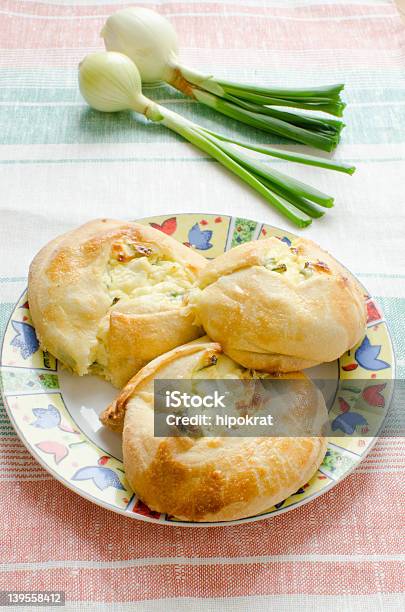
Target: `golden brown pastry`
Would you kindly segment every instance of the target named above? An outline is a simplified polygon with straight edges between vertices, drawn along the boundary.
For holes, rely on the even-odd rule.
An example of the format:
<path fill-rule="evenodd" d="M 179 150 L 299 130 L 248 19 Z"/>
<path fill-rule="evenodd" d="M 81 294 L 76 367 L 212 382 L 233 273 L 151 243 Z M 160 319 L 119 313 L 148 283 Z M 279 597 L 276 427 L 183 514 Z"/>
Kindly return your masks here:
<path fill-rule="evenodd" d="M 243 244 L 219 256 L 199 274 L 199 289 L 193 297 L 198 321 L 213 340 L 221 343 L 225 353 L 246 367 L 285 372 L 303 369 L 320 363 L 333 361 L 361 340 L 365 332 L 366 319 L 364 295 L 360 286 L 353 276 L 325 251 L 311 241 L 300 238 L 294 240 L 290 246 L 276 237 Z"/>
<path fill-rule="evenodd" d="M 155 357 L 202 334 L 200 328 L 193 324 L 193 318 L 183 300 L 195 280 L 196 273 L 204 267 L 206 260 L 191 249 L 159 231 L 140 224 L 99 218 L 57 238 L 45 246 L 35 257 L 30 267 L 28 293 L 31 315 L 42 348 L 47 350 L 77 374 L 98 373 L 118 387 L 122 387 L 134 373 Z"/>
<path fill-rule="evenodd" d="M 185 345 L 155 359 L 141 370 L 124 388 L 115 402 L 105 410 L 101 417 L 102 423 L 115 430 L 123 429 L 123 450 L 125 471 L 128 482 L 137 494 L 152 510 L 173 515 L 181 520 L 208 521 L 233 520 L 255 515 L 263 512 L 295 492 L 310 479 L 321 463 L 326 451 L 326 438 L 320 437 L 154 437 L 154 380 L 159 378 L 168 379 L 241 379 L 256 376 L 267 377 L 244 369 L 222 353 L 220 346 L 206 337 Z M 320 434 L 327 417 L 323 396 L 304 375 L 296 373 L 291 400 L 285 411 L 286 420 L 310 421 Z"/>

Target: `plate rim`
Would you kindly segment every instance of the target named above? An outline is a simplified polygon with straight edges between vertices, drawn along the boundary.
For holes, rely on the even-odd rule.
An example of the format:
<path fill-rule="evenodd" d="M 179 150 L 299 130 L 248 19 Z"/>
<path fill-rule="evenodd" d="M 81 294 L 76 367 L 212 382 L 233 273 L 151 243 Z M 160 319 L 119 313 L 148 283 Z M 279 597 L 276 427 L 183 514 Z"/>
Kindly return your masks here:
<path fill-rule="evenodd" d="M 26 286 L 15 302 L 5 325 L 0 348 L 0 392 L 7 415 L 14 428 L 18 437 L 33 458 L 40 464 L 43 469 L 60 483 L 74 493 L 98 506 L 121 515 L 148 523 L 168 527 L 209 528 L 240 525 L 274 518 L 289 511 L 310 503 L 339 484 L 359 466 L 375 445 L 378 439 L 378 435 L 372 437 L 372 441 L 361 455 L 357 455 L 359 459 L 338 478 L 333 480 L 324 487 L 308 496 L 274 512 L 267 512 L 249 517 L 228 521 L 205 522 L 173 520 L 167 521 L 165 513 L 163 519 L 151 517 L 138 513 L 128 511 L 127 507 L 123 508 L 111 504 L 79 488 L 74 486 L 42 458 L 35 450 L 21 430 L 12 413 L 2 381 L 4 369 L 12 366 L 3 365 L 3 356 L 5 337 L 17 305 L 28 291 Z M 227 213 L 197 212 L 176 212 L 159 214 L 133 219 L 126 219 L 122 220 L 140 223 L 145 220 L 161 217 L 199 215 L 211 217 L 224 217 L 230 220 L 225 241 L 225 246 L 227 245 L 232 220 L 237 218 L 246 221 L 251 221 L 262 227 L 267 226 L 273 229 L 298 237 L 294 232 L 265 222 L 237 215 L 231 215 Z M 390 345 L 392 355 L 391 370 L 391 380 L 395 380 L 396 374 L 396 357 L 390 328 L 385 318 L 384 312 L 375 298 L 369 294 L 366 288 L 352 271 L 340 264 L 353 276 L 366 291 L 374 303 L 378 305 L 382 314 Z M 390 389 L 386 410 L 379 432 L 382 428 L 391 406 L 394 389 Z M 56 360 L 56 368 L 53 372 L 58 373 L 58 360 Z M 29 370 L 40 370 L 40 368 L 21 368 Z M 59 394 L 63 399 L 62 390 L 59 388 Z M 37 395 L 48 395 L 46 391 Z M 96 446 L 89 438 L 91 444 Z M 18 393 L 13 394 L 18 397 Z"/>

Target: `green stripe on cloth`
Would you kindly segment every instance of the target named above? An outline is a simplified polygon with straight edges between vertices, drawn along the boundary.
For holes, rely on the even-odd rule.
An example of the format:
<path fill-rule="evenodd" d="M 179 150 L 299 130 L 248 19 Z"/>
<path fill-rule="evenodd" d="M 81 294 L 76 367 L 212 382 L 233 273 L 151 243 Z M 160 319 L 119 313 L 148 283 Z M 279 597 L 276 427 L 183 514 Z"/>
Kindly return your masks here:
<path fill-rule="evenodd" d="M 58 88 L 43 87 L 39 86 L 35 89 L 21 85 L 1 87 L 1 76 L 0 79 L 0 102 L 6 104 L 20 103 L 34 106 L 40 103 L 84 103 L 83 99 L 76 84 L 70 87 Z M 369 88 L 346 87 L 343 94 L 346 102 L 350 105 L 360 104 L 365 107 L 377 104 L 387 107 L 397 104 L 404 104 L 405 81 L 394 88 L 374 86 L 371 92 Z M 168 86 L 161 86 L 151 88 L 143 87 L 144 93 L 149 97 L 164 104 L 168 100 L 174 100 L 178 103 L 186 103 L 191 101 L 176 90 Z"/>
<path fill-rule="evenodd" d="M 383 311 L 389 327 L 392 339 L 395 354 L 397 361 L 405 361 L 405 298 L 387 297 L 380 297 L 376 296 L 376 300 L 380 305 Z M 14 304 L 10 303 L 0 303 L 0 338 L 2 338 L 9 318 L 14 308 Z M 398 366 L 398 378 L 405 378 L 405 366 L 400 363 Z M 3 277 L 2 282 L 7 281 Z M 13 279 L 9 279 L 11 283 Z"/>
<path fill-rule="evenodd" d="M 383 88 L 397 90 L 405 86 L 405 77 L 401 63 L 401 54 L 397 49 L 386 52 L 391 62 L 383 67 L 384 74 L 382 81 L 381 68 L 371 65 L 352 66 L 340 65 L 338 61 L 331 65 L 310 62 L 309 59 L 320 56 L 312 49 L 303 49 L 289 52 L 272 49 L 273 63 L 264 62 L 260 64 L 260 59 L 268 58 L 268 51 L 258 50 L 253 53 L 259 61 L 252 70 L 248 60 L 243 63 L 235 63 L 230 50 L 212 50 L 211 55 L 216 52 L 216 76 L 240 82 L 267 83 L 277 86 L 285 86 L 286 82 L 292 87 L 300 86 L 305 82 L 315 85 L 325 84 L 325 75 L 328 82 L 345 82 L 345 97 L 352 101 L 352 91 L 364 89 L 366 99 L 373 99 L 375 92 Z M 44 65 L 35 67 L 41 53 L 49 59 L 53 57 L 55 62 L 60 61 L 59 50 L 50 50 L 36 49 L 35 62 L 28 67 L 14 67 L 18 58 L 22 59 L 22 64 L 26 63 L 28 50 L 18 50 L 12 54 L 7 63 L 7 50 L 2 50 L 2 67 L 0 67 L 0 86 L 10 88 L 29 88 L 32 93 L 42 88 L 50 91 L 68 89 L 78 91 L 76 66 L 71 66 L 86 54 L 87 48 L 72 50 L 75 56 L 71 63 L 66 57 L 64 67 L 51 67 Z M 172 90 L 165 86 L 155 85 L 144 87 L 145 93 L 152 96 L 154 92 L 165 91 L 165 95 Z M 277 67 L 277 59 L 285 57 L 286 52 L 292 64 Z M 187 61 L 194 64 L 194 68 L 204 70 L 203 66 L 197 65 L 198 51 Z M 298 60 L 307 57 L 305 66 Z M 297 58 L 297 63 L 292 66 L 294 58 Z"/>
<path fill-rule="evenodd" d="M 382 308 L 390 330 L 397 362 L 396 374 L 398 379 L 402 381 L 405 380 L 405 298 L 389 298 L 375 297 Z M 383 435 L 393 435 L 393 432 L 402 431 L 405 424 L 405 416 L 400 408 L 403 404 L 404 392 L 404 387 L 397 385 L 395 389 L 394 400 L 384 425 Z M 7 437 L 14 437 L 16 434 L 6 412 L 2 398 L 0 396 L 0 436 Z M 0 303 L 0 338 L 2 339 L 8 322 L 15 305 L 12 303 Z M 0 282 L 13 282 L 13 278 L 8 279 L 2 278 Z"/>
<path fill-rule="evenodd" d="M 405 361 L 405 299 L 392 297 L 388 298 L 382 297 L 377 297 L 376 299 L 380 305 L 383 311 L 389 327 L 393 343 L 396 359 L 400 361 Z M 402 371 L 402 375 L 398 374 L 398 378 L 404 378 L 405 368 L 399 365 Z"/>
<path fill-rule="evenodd" d="M 188 158 L 184 157 L 160 157 L 152 156 L 150 157 L 137 157 L 115 158 L 86 158 L 36 159 L 22 159 L 0 160 L 0 165 L 15 164 L 49 164 L 96 163 L 110 163 L 143 162 L 167 162 L 171 163 L 178 162 L 212 162 L 217 163 L 216 160 L 209 157 Z"/>
<path fill-rule="evenodd" d="M 0 338 L 2 339 L 8 321 L 13 310 L 15 306 L 15 304 L 11 303 L 0 303 Z"/>
<path fill-rule="evenodd" d="M 77 143 L 169 142 L 175 139 L 183 141 L 181 137 L 174 135 L 164 127 L 146 121 L 143 117 L 126 112 L 114 113 L 99 113 L 90 109 L 84 103 L 83 106 L 10 106 L 0 116 L 0 144 L 44 144 Z M 346 127 L 342 135 L 342 144 L 392 144 L 405 143 L 405 105 L 394 105 L 387 108 L 375 106 L 372 113 L 367 112 L 367 108 L 350 107 L 345 116 Z M 238 134 L 240 139 L 263 141 L 263 132 L 227 118 L 212 109 L 191 101 L 181 104 L 181 115 L 208 128 L 227 134 Z M 290 142 L 271 134 L 266 134 L 266 140 L 273 143 L 284 143 Z M 179 111 L 178 104 L 166 103 L 167 107 L 174 111 Z M 393 124 L 397 125 L 395 131 L 390 128 Z"/>
<path fill-rule="evenodd" d="M 101 156 L 97 158 L 62 158 L 24 159 L 6 159 L 0 160 L 0 165 L 9 165 L 20 164 L 24 165 L 35 164 L 67 164 L 104 163 L 120 163 L 153 162 L 167 162 L 169 163 L 182 162 L 202 163 L 200 162 L 220 163 L 210 157 L 206 157 L 201 154 L 199 157 L 167 157 L 169 156 L 130 157 L 105 158 Z M 402 161 L 405 157 L 405 152 L 404 156 L 392 158 L 377 159 L 367 160 L 367 163 L 386 163 Z M 262 163 L 271 163 L 271 165 L 285 164 L 284 160 L 274 158 L 269 162 L 265 160 Z M 347 163 L 359 163 L 359 159 L 353 159 L 345 157 L 344 160 Z"/>

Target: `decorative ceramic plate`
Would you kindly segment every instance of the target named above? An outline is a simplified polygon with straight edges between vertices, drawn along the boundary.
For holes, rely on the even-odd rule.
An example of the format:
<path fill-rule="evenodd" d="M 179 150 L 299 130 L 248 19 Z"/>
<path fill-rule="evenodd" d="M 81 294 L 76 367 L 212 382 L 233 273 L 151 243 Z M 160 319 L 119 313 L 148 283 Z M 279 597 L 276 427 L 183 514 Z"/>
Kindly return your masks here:
<path fill-rule="evenodd" d="M 98 378 L 90 376 L 79 378 L 61 368 L 53 356 L 41 350 L 31 321 L 27 296 L 25 292 L 17 303 L 6 328 L 1 351 L 1 374 L 4 400 L 8 414 L 23 443 L 44 468 L 67 487 L 96 504 L 137 519 L 163 524 L 200 526 L 213 524 L 178 521 L 172 517 L 149 510 L 128 486 L 123 468 L 120 436 L 101 426 L 97 416 L 118 393 L 112 386 Z M 367 334 L 362 342 L 335 362 L 312 369 L 309 374 L 318 380 L 324 378 L 333 383 L 326 396 L 333 431 L 346 433 L 345 437 L 330 438 L 326 455 L 321 467 L 311 480 L 293 495 L 260 515 L 241 520 L 214 524 L 234 524 L 269 518 L 310 501 L 334 486 L 359 464 L 375 441 L 368 431 L 378 431 L 388 409 L 391 392 L 388 382 L 395 377 L 394 357 L 389 332 L 381 310 L 365 291 L 368 316 Z M 293 235 L 283 230 L 246 219 L 212 215 L 182 214 L 141 219 L 141 223 L 151 225 L 210 258 L 243 242 L 275 236 L 288 243 Z"/>

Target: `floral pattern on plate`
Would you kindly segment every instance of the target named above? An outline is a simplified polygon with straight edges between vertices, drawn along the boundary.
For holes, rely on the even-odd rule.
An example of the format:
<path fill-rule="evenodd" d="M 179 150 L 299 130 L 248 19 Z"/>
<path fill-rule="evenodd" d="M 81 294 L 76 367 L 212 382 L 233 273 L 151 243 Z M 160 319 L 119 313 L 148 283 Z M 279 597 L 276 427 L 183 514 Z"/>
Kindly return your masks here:
<path fill-rule="evenodd" d="M 64 400 L 57 371 L 57 362 L 52 356 L 41 350 L 30 316 L 26 292 L 17 303 L 9 321 L 4 335 L 1 356 L 1 383 L 7 411 L 20 437 L 29 450 L 48 471 L 72 490 L 98 504 L 120 513 L 146 521 L 170 524 L 202 525 L 198 523 L 185 523 L 163 514 L 156 513 L 145 506 L 130 489 L 126 481 L 122 462 L 110 454 L 107 449 L 94 444 L 79 426 Z M 353 349 L 341 357 L 336 369 L 338 381 L 336 397 L 331 409 L 331 422 L 335 424 L 335 431 L 346 434 L 329 438 L 328 450 L 320 469 L 307 484 L 294 494 L 259 516 L 230 522 L 234 524 L 271 517 L 313 499 L 330 488 L 349 473 L 359 463 L 375 441 L 369 430 L 377 432 L 387 412 L 392 391 L 391 381 L 394 377 L 394 359 L 389 332 L 380 307 L 365 293 L 368 316 L 368 325 L 366 337 Z M 211 214 L 174 214 L 143 219 L 139 222 L 156 228 L 210 258 L 247 241 L 275 236 L 289 244 L 294 235 L 289 232 L 251 220 Z"/>

